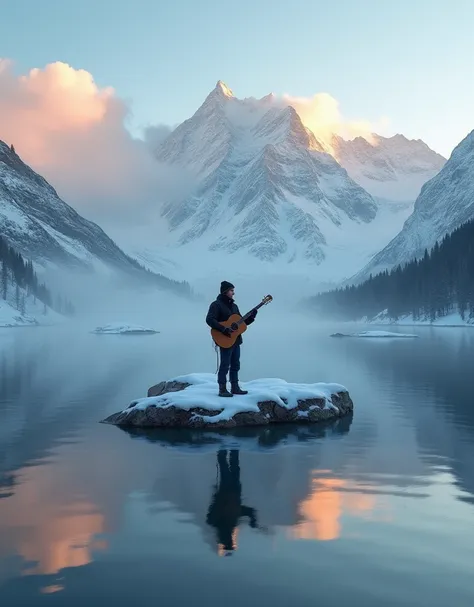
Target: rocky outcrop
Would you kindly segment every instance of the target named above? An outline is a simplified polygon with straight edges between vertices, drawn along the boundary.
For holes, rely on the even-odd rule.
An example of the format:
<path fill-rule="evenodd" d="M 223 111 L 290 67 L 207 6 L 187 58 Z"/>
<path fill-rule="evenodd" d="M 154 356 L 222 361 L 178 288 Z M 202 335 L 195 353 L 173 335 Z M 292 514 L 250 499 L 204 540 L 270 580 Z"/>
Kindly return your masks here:
<path fill-rule="evenodd" d="M 194 399 L 191 389 L 185 406 L 182 401 L 174 403 L 171 394 L 194 387 L 191 383 L 174 380 L 160 383 L 148 389 L 148 398 L 132 402 L 127 409 L 107 417 L 102 422 L 127 427 L 190 428 L 194 429 L 213 428 L 232 428 L 244 426 L 265 426 L 271 424 L 288 423 L 309 424 L 339 418 L 353 411 L 353 402 L 348 392 L 344 389 L 339 389 L 330 394 L 330 399 L 326 396 L 296 399 L 295 404 L 291 405 L 284 397 L 258 399 L 258 390 L 253 403 L 251 389 L 246 397 L 236 396 L 231 399 L 218 399 L 218 406 L 206 406 Z M 164 395 L 171 395 L 167 399 Z M 200 393 L 196 390 L 196 396 Z"/>

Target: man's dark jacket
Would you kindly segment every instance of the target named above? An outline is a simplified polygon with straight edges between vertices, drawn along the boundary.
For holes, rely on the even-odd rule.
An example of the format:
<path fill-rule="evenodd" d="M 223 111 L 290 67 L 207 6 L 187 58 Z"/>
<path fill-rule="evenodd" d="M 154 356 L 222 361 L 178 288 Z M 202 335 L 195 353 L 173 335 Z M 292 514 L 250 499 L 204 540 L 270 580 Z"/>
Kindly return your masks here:
<path fill-rule="evenodd" d="M 206 322 L 210 327 L 222 332 L 224 328 L 220 323 L 225 322 L 231 315 L 236 314 L 242 316 L 236 303 L 230 298 L 225 295 L 221 294 L 216 299 L 210 306 L 206 318 Z M 245 320 L 245 325 L 250 325 L 255 319 L 255 313 Z M 243 343 L 242 337 L 239 334 L 239 336 L 235 343 L 239 345 Z"/>

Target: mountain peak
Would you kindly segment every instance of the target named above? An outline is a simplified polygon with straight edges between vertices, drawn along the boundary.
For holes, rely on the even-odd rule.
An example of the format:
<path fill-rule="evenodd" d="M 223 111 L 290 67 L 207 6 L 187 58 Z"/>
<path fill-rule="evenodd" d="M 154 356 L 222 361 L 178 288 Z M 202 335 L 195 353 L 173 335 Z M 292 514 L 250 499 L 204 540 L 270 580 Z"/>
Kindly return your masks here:
<path fill-rule="evenodd" d="M 260 101 L 262 103 L 267 103 L 271 104 L 275 102 L 276 98 L 275 94 L 272 92 L 267 95 L 261 98 Z"/>
<path fill-rule="evenodd" d="M 214 92 L 215 92 L 229 98 L 234 97 L 233 91 L 221 80 L 218 80 L 218 81 L 215 87 Z"/>
<path fill-rule="evenodd" d="M 223 81 L 219 80 L 214 88 L 207 96 L 202 106 L 198 109 L 197 114 L 199 114 L 203 111 L 206 112 L 213 111 L 218 108 L 222 108 L 226 102 L 236 99 L 235 98 L 232 91 Z"/>

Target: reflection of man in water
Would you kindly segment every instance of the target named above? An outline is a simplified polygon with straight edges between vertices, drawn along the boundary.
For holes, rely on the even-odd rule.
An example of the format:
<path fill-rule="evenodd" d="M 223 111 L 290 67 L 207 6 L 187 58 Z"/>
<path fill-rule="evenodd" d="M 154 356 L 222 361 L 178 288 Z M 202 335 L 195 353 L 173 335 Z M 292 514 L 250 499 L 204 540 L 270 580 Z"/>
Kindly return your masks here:
<path fill-rule="evenodd" d="M 226 450 L 219 450 L 217 456 L 220 478 L 207 515 L 207 523 L 216 528 L 217 541 L 224 550 L 231 553 L 235 548 L 233 531 L 237 528 L 240 518 L 246 516 L 250 519 L 249 523 L 252 528 L 257 528 L 256 509 L 242 505 L 241 498 L 242 489 L 240 481 L 239 450 L 231 450 L 228 463 Z"/>

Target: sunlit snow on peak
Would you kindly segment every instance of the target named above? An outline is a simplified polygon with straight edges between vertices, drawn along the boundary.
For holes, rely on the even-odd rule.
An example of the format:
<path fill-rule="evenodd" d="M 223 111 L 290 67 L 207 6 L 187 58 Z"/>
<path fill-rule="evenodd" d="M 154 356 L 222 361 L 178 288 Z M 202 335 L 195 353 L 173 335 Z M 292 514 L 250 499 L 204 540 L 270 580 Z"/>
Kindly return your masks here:
<path fill-rule="evenodd" d="M 220 90 L 226 97 L 234 97 L 233 91 L 221 80 L 219 80 L 216 85 L 216 89 Z"/>

